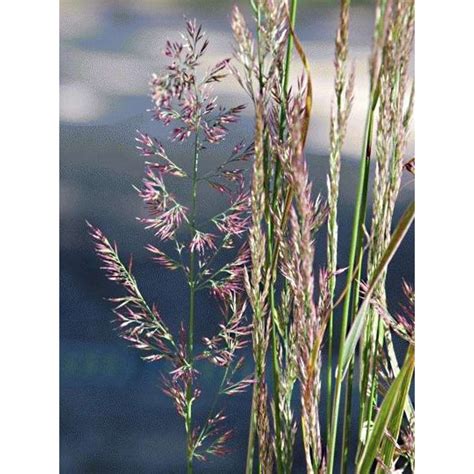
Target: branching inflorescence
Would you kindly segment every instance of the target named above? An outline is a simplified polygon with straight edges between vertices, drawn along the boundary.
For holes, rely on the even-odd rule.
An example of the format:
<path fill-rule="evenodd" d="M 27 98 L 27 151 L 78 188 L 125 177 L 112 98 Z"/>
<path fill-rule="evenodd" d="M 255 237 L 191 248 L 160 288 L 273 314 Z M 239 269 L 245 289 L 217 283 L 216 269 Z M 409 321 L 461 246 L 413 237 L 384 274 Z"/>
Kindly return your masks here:
<path fill-rule="evenodd" d="M 224 141 L 231 125 L 237 121 L 244 106 L 225 108 L 219 105 L 212 89 L 213 84 L 224 79 L 228 73 L 229 60 L 225 59 L 198 76 L 199 64 L 209 44 L 202 29 L 195 21 L 186 21 L 186 31 L 181 42 L 167 42 L 164 53 L 171 61 L 164 75 L 153 75 L 150 85 L 154 119 L 171 128 L 170 140 L 180 142 L 192 140 L 194 147 L 190 166 L 180 167 L 168 154 L 161 142 L 145 133 L 137 132 L 137 148 L 145 159 L 145 174 L 142 187 L 137 190 L 145 205 L 147 216 L 139 219 L 158 241 L 146 246 L 155 262 L 166 269 L 182 272 L 189 288 L 189 321 L 181 322 L 179 334 L 171 334 L 155 305 L 149 306 L 140 292 L 130 265 L 123 264 L 117 250 L 100 230 L 89 224 L 96 251 L 107 277 L 125 289 L 125 295 L 110 299 L 114 303 L 120 335 L 143 353 L 143 360 L 154 362 L 163 359 L 170 363 L 170 370 L 163 378 L 163 392 L 172 398 L 178 414 L 184 418 L 187 435 L 187 470 L 191 473 L 193 459 L 203 460 L 209 455 L 227 454 L 227 442 L 232 432 L 222 427 L 225 416 L 213 406 L 208 418 L 201 424 L 195 423 L 192 407 L 201 394 L 196 382 L 199 375 L 198 362 L 209 361 L 223 370 L 223 378 L 216 395 L 233 395 L 241 392 L 254 382 L 251 376 L 237 378 L 244 359 L 237 354 L 249 341 L 251 326 L 245 318 L 246 299 L 243 289 L 243 277 L 249 258 L 248 248 L 244 240 L 250 221 L 248 192 L 245 188 L 244 169 L 238 166 L 253 156 L 253 146 L 237 143 L 228 158 L 210 173 L 200 173 L 199 161 L 209 148 Z M 222 317 L 217 334 L 205 337 L 198 349 L 194 336 L 195 319 L 198 315 L 195 300 L 196 293 L 206 289 L 219 300 Z M 203 222 L 198 222 L 199 186 L 206 183 L 227 201 L 227 209 Z M 185 204 L 167 187 L 170 176 L 189 182 L 190 202 Z M 233 250 L 237 257 L 227 263 L 216 267 L 220 254 Z M 165 252 L 160 243 L 172 241 L 174 250 Z"/>

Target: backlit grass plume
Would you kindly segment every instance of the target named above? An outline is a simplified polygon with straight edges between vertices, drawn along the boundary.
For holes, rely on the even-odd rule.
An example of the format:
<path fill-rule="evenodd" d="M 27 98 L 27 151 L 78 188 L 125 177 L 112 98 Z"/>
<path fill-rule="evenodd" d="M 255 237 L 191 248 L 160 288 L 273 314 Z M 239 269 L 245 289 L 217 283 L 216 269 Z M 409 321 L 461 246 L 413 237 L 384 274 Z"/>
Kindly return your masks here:
<path fill-rule="evenodd" d="M 193 141 L 193 153 L 185 168 L 177 165 L 160 141 L 140 131 L 137 136 L 138 149 L 145 160 L 145 174 L 142 185 L 137 190 L 145 205 L 147 216 L 139 219 L 155 239 L 146 247 L 157 264 L 171 271 L 180 271 L 189 289 L 188 321 L 181 321 L 179 334 L 172 334 L 159 313 L 156 304 L 149 305 L 142 296 L 132 272 L 132 265 L 123 264 L 117 249 L 100 230 L 89 224 L 96 251 L 107 277 L 121 286 L 124 292 L 122 296 L 112 298 L 120 335 L 142 352 L 144 361 L 155 362 L 163 359 L 169 363 L 168 373 L 163 376 L 163 390 L 172 400 L 179 415 L 183 418 L 187 439 L 186 463 L 188 472 L 192 472 L 194 459 L 204 460 L 210 455 L 225 455 L 228 451 L 227 443 L 232 431 L 224 426 L 224 413 L 214 405 L 208 418 L 198 422 L 193 412 L 193 406 L 202 394 L 198 386 L 199 364 L 207 361 L 221 368 L 223 373 L 221 385 L 216 388 L 216 396 L 240 393 L 254 381 L 250 376 L 237 378 L 243 361 L 238 353 L 249 341 L 251 329 L 245 317 L 246 300 L 243 283 L 249 252 L 244 237 L 250 222 L 248 193 L 245 188 L 243 170 L 235 165 L 253 156 L 253 147 L 240 142 L 233 149 L 229 157 L 210 173 L 200 173 L 200 160 L 206 158 L 207 150 L 226 139 L 231 124 L 237 121 L 244 106 L 229 108 L 222 107 L 212 92 L 212 85 L 224 79 L 228 72 L 227 58 L 198 76 L 199 65 L 208 45 L 201 26 L 194 21 L 187 21 L 182 42 L 167 42 L 164 54 L 171 60 L 165 74 L 153 76 L 150 84 L 154 119 L 171 128 L 170 139 L 177 142 Z M 208 314 L 200 314 L 196 308 L 196 292 L 207 290 L 217 298 L 222 309 L 222 320 L 217 334 L 207 336 L 200 345 L 194 340 L 195 318 L 208 318 Z M 199 190 L 204 184 L 209 186 L 228 203 L 226 210 L 205 221 L 198 220 Z M 169 177 L 186 181 L 190 193 L 190 202 L 184 203 L 168 185 Z M 222 266 L 216 266 L 217 256 L 233 249 L 237 256 Z M 164 252 L 161 242 L 173 242 L 174 252 Z"/>

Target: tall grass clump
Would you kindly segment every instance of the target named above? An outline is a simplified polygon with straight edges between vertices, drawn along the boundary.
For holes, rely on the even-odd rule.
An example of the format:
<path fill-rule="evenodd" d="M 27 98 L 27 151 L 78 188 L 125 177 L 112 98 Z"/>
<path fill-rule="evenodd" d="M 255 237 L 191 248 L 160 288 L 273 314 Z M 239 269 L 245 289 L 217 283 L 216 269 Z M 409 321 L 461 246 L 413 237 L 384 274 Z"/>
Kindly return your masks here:
<path fill-rule="evenodd" d="M 123 287 L 126 295 L 114 299 L 122 336 L 147 353 L 146 360 L 166 359 L 171 365 L 164 391 L 172 397 L 184 423 L 187 440 L 187 470 L 192 472 L 193 459 L 204 459 L 207 454 L 225 454 L 229 431 L 218 427 L 224 416 L 213 408 L 204 423 L 197 425 L 192 407 L 198 402 L 198 365 L 207 360 L 223 368 L 223 378 L 216 395 L 233 394 L 252 386 L 245 473 L 288 473 L 295 472 L 295 453 L 300 445 L 307 473 L 388 473 L 414 470 L 414 407 L 409 395 L 414 371 L 414 291 L 410 282 L 400 282 L 406 299 L 398 310 L 387 297 L 387 277 L 391 262 L 414 220 L 414 203 L 409 204 L 396 222 L 395 218 L 403 174 L 414 174 L 414 161 L 405 158 L 414 102 L 414 89 L 409 73 L 414 31 L 414 0 L 376 0 L 368 102 L 357 187 L 354 191 L 351 235 L 339 233 L 340 177 L 345 164 L 343 151 L 354 100 L 355 72 L 350 60 L 350 0 L 341 0 L 338 26 L 335 32 L 334 79 L 329 139 L 327 189 L 314 190 L 308 168 L 306 142 L 312 131 L 311 120 L 314 72 L 297 33 L 298 0 L 251 0 L 249 18 L 234 6 L 231 19 L 235 61 L 224 60 L 198 79 L 195 71 L 207 45 L 200 27 L 188 21 L 184 43 L 167 43 L 166 54 L 172 61 L 165 75 L 152 78 L 154 117 L 165 124 L 176 124 L 171 136 L 174 141 L 192 140 L 194 150 L 188 171 L 177 166 L 157 140 L 139 133 L 140 150 L 147 159 L 144 186 L 140 191 L 150 215 L 141 221 L 162 241 L 170 240 L 176 245 L 173 257 L 155 245 L 147 246 L 156 261 L 170 270 L 181 270 L 189 287 L 189 318 L 173 336 L 155 307 L 147 305 L 128 266 L 121 264 L 116 249 L 96 227 L 90 229 L 107 275 Z M 208 147 L 220 144 L 243 108 L 220 109 L 210 91 L 211 83 L 222 80 L 229 70 L 247 95 L 254 114 L 253 144 L 236 146 L 231 156 L 212 173 L 201 174 L 199 164 Z M 195 294 L 207 288 L 221 303 L 223 318 L 219 333 L 197 344 L 193 333 L 197 317 Z M 204 224 L 197 217 L 200 185 L 207 183 L 230 200 L 229 208 Z M 190 204 L 182 204 L 166 187 L 164 178 L 170 175 L 189 182 Z M 243 360 L 237 354 L 250 340 L 254 371 L 235 382 L 234 377 Z M 236 260 L 214 269 L 216 254 L 236 246 L 240 239 Z M 251 160 L 251 181 L 246 185 L 239 160 Z M 340 248 L 349 247 L 348 260 L 342 262 Z"/>

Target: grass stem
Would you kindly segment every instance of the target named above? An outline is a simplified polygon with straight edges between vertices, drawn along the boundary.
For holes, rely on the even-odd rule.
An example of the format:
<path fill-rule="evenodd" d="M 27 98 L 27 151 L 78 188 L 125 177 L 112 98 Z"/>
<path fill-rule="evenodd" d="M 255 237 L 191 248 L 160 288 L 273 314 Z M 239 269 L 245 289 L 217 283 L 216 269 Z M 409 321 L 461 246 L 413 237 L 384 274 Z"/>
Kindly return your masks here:
<path fill-rule="evenodd" d="M 353 224 L 347 277 L 351 282 L 352 280 L 357 263 L 357 256 L 361 254 L 363 227 L 367 202 L 368 178 L 369 174 L 372 136 L 375 109 L 377 102 L 377 92 L 372 90 L 369 105 L 369 109 L 366 122 L 364 144 L 361 158 L 356 203 L 353 220 Z M 335 452 L 340 399 L 343 379 L 342 366 L 341 362 L 343 354 L 344 341 L 346 336 L 351 306 L 352 284 L 348 282 L 348 290 L 345 297 L 341 325 L 338 358 L 339 363 L 337 368 L 330 426 L 330 436 L 328 442 L 328 474 L 333 474 L 334 468 Z"/>
<path fill-rule="evenodd" d="M 193 359 L 194 331 L 195 307 L 196 279 L 195 278 L 195 252 L 191 250 L 190 257 L 189 285 L 190 289 L 189 298 L 189 314 L 188 333 L 187 350 L 188 362 L 191 371 L 193 368 Z M 192 474 L 193 470 L 192 460 L 193 462 L 192 423 L 192 376 L 187 386 L 186 393 L 186 415 L 185 419 L 187 438 L 187 474 Z M 197 131 L 195 135 L 193 164 L 192 187 L 191 226 L 193 234 L 195 232 L 196 216 L 197 188 L 197 180 L 199 157 L 199 137 Z"/>

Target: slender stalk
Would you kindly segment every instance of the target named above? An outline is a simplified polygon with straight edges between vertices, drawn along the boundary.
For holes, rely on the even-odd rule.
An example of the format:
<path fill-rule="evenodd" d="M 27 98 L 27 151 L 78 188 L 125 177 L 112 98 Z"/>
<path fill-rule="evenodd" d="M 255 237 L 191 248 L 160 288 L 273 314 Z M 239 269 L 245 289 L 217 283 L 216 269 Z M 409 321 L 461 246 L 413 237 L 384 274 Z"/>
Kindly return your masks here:
<path fill-rule="evenodd" d="M 365 217 L 365 212 L 367 201 L 367 193 L 371 151 L 372 134 L 375 108 L 377 101 L 378 91 L 372 90 L 369 104 L 369 110 L 366 122 L 364 145 L 360 165 L 359 178 L 353 224 L 347 276 L 348 280 L 348 290 L 344 302 L 342 318 L 338 357 L 339 362 L 341 361 L 343 353 L 344 342 L 347 331 L 349 317 L 349 313 L 351 306 L 352 284 L 349 282 L 352 280 L 357 263 L 357 256 L 360 255 L 363 235 L 362 228 Z M 337 368 L 331 419 L 330 436 L 328 442 L 328 474 L 332 474 L 334 469 L 335 450 L 337 433 L 337 425 L 339 413 L 339 408 L 343 378 L 342 368 L 342 364 L 339 363 Z"/>
<path fill-rule="evenodd" d="M 191 371 L 193 367 L 194 324 L 195 314 L 195 297 L 196 289 L 195 266 L 195 252 L 191 250 L 190 257 L 190 261 L 189 284 L 190 288 L 189 299 L 189 314 L 188 333 L 187 350 L 188 362 Z M 193 470 L 192 462 L 193 458 L 192 433 L 192 375 L 186 390 L 186 415 L 185 419 L 187 438 L 187 473 L 192 474 Z M 195 135 L 192 183 L 192 201 L 190 222 L 193 234 L 195 232 L 196 216 L 197 186 L 197 178 L 199 158 L 199 137 L 197 131 Z"/>
<path fill-rule="evenodd" d="M 363 246 L 363 227 L 366 218 L 368 187 L 368 182 L 373 131 L 374 115 L 378 92 L 374 91 L 374 96 L 369 105 L 367 135 L 366 133 L 365 152 L 365 171 L 364 182 L 359 221 L 355 260 L 358 270 L 355 278 L 352 282 L 352 303 L 350 313 L 350 321 L 352 322 L 357 311 L 359 302 L 360 284 L 362 270 Z M 351 403 L 353 382 L 354 360 L 350 364 L 348 374 L 344 410 L 344 418 L 342 448 L 341 473 L 347 473 L 349 448 L 348 446 L 351 423 Z M 351 295 L 351 290 L 345 298 L 350 301 Z"/>
<path fill-rule="evenodd" d="M 210 426 L 210 422 L 214 413 L 218 401 L 227 378 L 229 370 L 229 366 L 227 366 L 216 393 L 210 409 L 206 418 L 206 421 L 197 438 L 195 445 L 198 445 L 208 432 Z"/>

